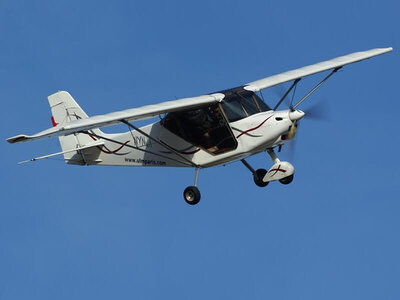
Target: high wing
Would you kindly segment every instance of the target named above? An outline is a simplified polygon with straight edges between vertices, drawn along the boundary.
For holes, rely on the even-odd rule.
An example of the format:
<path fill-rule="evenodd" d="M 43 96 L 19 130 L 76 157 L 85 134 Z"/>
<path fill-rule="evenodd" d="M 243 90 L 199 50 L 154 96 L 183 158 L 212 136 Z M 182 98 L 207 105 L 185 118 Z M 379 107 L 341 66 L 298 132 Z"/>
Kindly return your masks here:
<path fill-rule="evenodd" d="M 64 136 L 78 132 L 109 126 L 121 123 L 123 121 L 134 121 L 143 120 L 154 117 L 161 114 L 193 108 L 213 103 L 222 101 L 225 95 L 221 93 L 214 93 L 216 94 L 207 95 L 164 102 L 157 104 L 144 106 L 110 113 L 106 114 L 64 123 L 30 136 L 23 134 L 8 138 L 7 141 L 11 143 L 23 142 L 48 137 Z"/>
<path fill-rule="evenodd" d="M 244 85 L 244 89 L 255 92 L 283 83 L 301 78 L 321 72 L 341 67 L 350 64 L 364 60 L 379 55 L 392 51 L 393 50 L 390 46 L 389 48 L 379 48 L 373 49 L 366 51 L 361 52 L 357 52 L 347 55 L 335 58 L 330 60 L 307 66 L 268 77 L 248 83 Z"/>
<path fill-rule="evenodd" d="M 164 102 L 158 104 L 145 106 L 86 118 L 64 123 L 30 136 L 22 134 L 6 139 L 10 143 L 23 142 L 48 137 L 52 137 L 63 136 L 75 133 L 117 124 L 127 121 L 136 121 L 151 118 L 161 114 L 194 108 L 205 105 L 222 101 L 225 96 L 222 92 L 213 94 Z M 242 88 L 254 92 L 286 82 L 332 69 L 334 69 L 392 51 L 391 47 L 387 48 L 380 48 L 351 54 L 297 69 L 289 71 L 245 84 Z"/>

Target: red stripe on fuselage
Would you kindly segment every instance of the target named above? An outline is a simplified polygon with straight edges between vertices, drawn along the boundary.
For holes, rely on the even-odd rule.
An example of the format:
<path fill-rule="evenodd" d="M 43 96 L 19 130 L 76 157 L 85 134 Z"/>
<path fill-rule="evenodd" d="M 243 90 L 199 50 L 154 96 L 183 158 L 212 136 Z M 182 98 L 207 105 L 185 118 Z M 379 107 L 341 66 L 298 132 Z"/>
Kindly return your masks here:
<path fill-rule="evenodd" d="M 271 114 L 271 116 L 267 118 L 257 126 L 253 128 L 247 130 L 241 133 L 237 136 L 236 137 L 237 139 L 241 137 L 242 135 L 257 129 L 259 128 L 267 121 L 273 116 Z"/>
<path fill-rule="evenodd" d="M 115 150 L 111 151 L 112 150 L 105 150 L 103 149 L 99 146 L 97 146 L 98 149 L 104 153 L 109 154 L 114 154 L 120 151 L 123 147 L 127 145 L 130 141 L 126 141 L 125 143 Z"/>

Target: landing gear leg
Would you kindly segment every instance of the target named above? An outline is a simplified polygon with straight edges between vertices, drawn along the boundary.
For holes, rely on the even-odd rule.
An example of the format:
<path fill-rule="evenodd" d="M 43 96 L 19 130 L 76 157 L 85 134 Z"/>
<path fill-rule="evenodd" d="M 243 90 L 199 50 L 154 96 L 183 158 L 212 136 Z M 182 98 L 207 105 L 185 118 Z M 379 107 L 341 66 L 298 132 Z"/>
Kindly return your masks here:
<path fill-rule="evenodd" d="M 187 203 L 190 205 L 194 205 L 200 202 L 201 196 L 199 189 L 197 187 L 198 176 L 200 168 L 197 167 L 195 170 L 194 185 L 192 186 L 188 186 L 184 191 L 183 195 L 186 202 Z"/>
<path fill-rule="evenodd" d="M 273 149 L 269 148 L 271 149 L 267 149 L 267 152 L 273 161 L 274 163 L 275 164 L 280 162 L 279 158 L 277 157 Z"/>
<path fill-rule="evenodd" d="M 248 162 L 244 159 L 242 159 L 241 162 L 251 171 L 253 175 L 253 179 L 255 184 L 260 187 L 264 187 L 268 185 L 270 183 L 268 182 L 264 182 L 263 179 L 266 174 L 267 174 L 267 170 L 263 169 L 260 169 L 254 170 Z"/>

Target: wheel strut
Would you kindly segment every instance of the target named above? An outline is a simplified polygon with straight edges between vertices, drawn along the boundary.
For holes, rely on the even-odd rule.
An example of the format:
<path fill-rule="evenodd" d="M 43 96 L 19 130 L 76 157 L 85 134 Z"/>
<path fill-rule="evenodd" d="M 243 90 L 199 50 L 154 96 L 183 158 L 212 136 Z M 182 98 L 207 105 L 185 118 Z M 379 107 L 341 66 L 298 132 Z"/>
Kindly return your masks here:
<path fill-rule="evenodd" d="M 253 179 L 255 184 L 260 187 L 264 187 L 268 185 L 269 182 L 264 182 L 263 179 L 267 172 L 265 169 L 260 169 L 254 170 L 248 162 L 244 159 L 241 160 L 241 161 L 246 168 L 250 170 L 253 175 Z"/>
<path fill-rule="evenodd" d="M 200 168 L 198 167 L 196 167 L 195 170 L 194 182 L 194 186 L 197 186 L 197 184 Z"/>
<path fill-rule="evenodd" d="M 251 167 L 251 166 L 245 159 L 242 159 L 241 161 L 246 168 L 250 170 L 253 175 L 256 171 Z"/>
<path fill-rule="evenodd" d="M 277 157 L 273 149 L 272 148 L 268 148 L 270 149 L 267 149 L 267 152 L 273 161 L 274 163 L 275 164 L 280 162 L 279 158 Z"/>

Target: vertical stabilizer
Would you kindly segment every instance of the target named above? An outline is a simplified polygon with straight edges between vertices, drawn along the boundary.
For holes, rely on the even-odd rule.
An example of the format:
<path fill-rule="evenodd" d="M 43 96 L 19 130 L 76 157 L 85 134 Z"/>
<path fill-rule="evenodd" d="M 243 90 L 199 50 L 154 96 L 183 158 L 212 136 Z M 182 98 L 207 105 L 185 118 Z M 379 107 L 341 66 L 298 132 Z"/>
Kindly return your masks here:
<path fill-rule="evenodd" d="M 88 118 L 88 116 L 68 92 L 64 91 L 60 91 L 47 97 L 51 108 L 52 116 L 51 118 L 53 126 L 61 125 L 75 120 Z M 72 149 L 84 147 L 88 144 L 93 143 L 96 139 L 86 134 L 78 133 L 80 134 L 74 134 L 58 137 L 61 145 L 62 151 L 68 151 Z M 81 152 L 78 156 L 76 152 L 72 152 L 64 154 L 64 158 L 67 163 L 82 165 L 86 164 L 86 159 Z M 98 129 L 93 130 L 93 132 L 99 135 L 104 134 Z"/>

